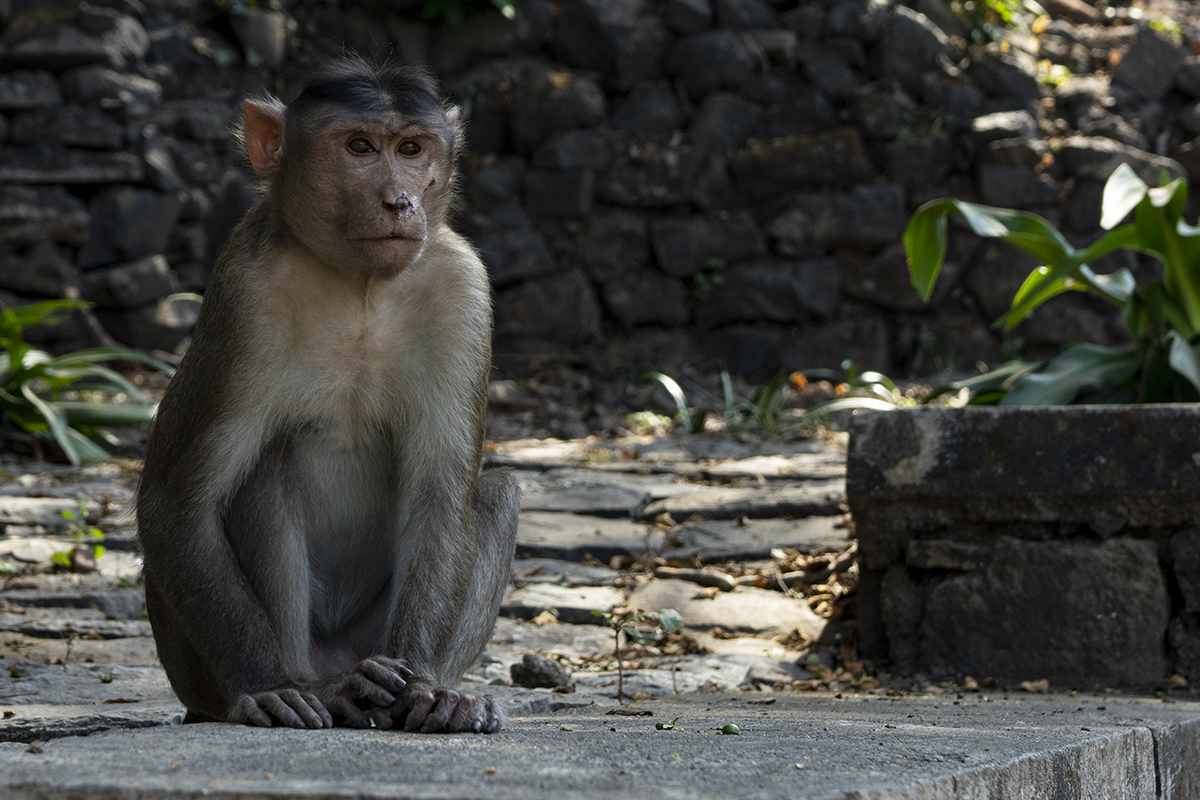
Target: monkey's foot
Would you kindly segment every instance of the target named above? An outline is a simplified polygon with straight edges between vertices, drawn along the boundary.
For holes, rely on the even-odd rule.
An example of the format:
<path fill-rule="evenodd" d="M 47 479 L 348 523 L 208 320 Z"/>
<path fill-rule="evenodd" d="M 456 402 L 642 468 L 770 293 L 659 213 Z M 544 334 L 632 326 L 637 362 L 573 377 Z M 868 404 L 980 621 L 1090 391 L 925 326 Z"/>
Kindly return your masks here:
<path fill-rule="evenodd" d="M 407 731 L 454 733 L 459 732 L 494 733 L 500 729 L 502 721 L 501 713 L 490 696 L 479 696 L 458 692 L 424 679 L 411 678 L 403 690 L 398 693 L 395 703 L 391 707 L 388 727 L 402 728 Z"/>
<path fill-rule="evenodd" d="M 365 658 L 353 669 L 324 681 L 314 687 L 314 692 L 340 726 L 367 728 L 371 727 L 390 728 L 392 724 L 389 708 L 395 704 L 398 695 L 412 676 L 412 672 L 400 661 L 379 655 Z"/>
<path fill-rule="evenodd" d="M 228 715 L 228 721 L 272 728 L 276 723 L 286 727 L 315 729 L 332 727 L 333 720 L 328 710 L 314 694 L 290 688 L 239 696 Z"/>

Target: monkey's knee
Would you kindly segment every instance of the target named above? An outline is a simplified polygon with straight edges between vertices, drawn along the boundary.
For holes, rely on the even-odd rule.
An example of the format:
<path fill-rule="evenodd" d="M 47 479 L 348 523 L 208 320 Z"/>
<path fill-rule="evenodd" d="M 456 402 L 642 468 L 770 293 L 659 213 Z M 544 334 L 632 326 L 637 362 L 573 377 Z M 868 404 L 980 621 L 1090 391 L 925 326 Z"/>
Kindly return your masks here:
<path fill-rule="evenodd" d="M 519 484 L 514 474 L 508 469 L 492 469 L 481 474 L 477 486 L 476 502 L 478 523 L 486 535 L 484 539 L 505 546 L 515 543 L 520 503 L 520 493 Z"/>

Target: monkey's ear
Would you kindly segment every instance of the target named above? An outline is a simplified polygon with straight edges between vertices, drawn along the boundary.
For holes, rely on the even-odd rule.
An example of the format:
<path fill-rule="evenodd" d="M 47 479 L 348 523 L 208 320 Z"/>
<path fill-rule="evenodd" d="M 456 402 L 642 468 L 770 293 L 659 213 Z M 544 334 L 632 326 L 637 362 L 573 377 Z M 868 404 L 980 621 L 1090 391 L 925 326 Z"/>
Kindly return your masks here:
<path fill-rule="evenodd" d="M 284 106 L 277 101 L 272 102 L 248 100 L 242 104 L 245 118 L 244 134 L 248 157 L 255 172 L 260 177 L 270 177 L 277 173 L 281 165 L 284 141 Z"/>
<path fill-rule="evenodd" d="M 462 108 L 459 106 L 449 105 L 445 111 L 447 120 L 456 129 L 461 127 L 462 121 Z"/>

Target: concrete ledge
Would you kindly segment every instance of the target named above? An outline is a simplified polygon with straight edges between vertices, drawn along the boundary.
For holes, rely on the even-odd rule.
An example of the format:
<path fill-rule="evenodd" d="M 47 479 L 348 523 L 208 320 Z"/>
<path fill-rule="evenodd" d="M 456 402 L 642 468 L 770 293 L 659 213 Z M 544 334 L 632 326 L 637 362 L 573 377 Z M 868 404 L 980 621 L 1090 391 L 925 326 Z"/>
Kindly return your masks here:
<path fill-rule="evenodd" d="M 229 725 L 174 725 L 52 740 L 32 754 L 27 744 L 0 744 L 0 796 L 17 800 L 123 800 L 295 798 L 460 798 L 467 800 L 610 798 L 619 799 L 778 798 L 905 800 L 1024 797 L 1185 800 L 1200 792 L 1200 706 L 1112 696 L 1077 697 L 986 694 L 916 698 L 755 695 L 697 695 L 633 705 L 654 716 L 610 716 L 615 703 L 515 719 L 497 736 L 426 736 L 390 732 L 265 730 Z M 730 721 L 741 726 L 740 736 L 719 736 L 715 732 Z M 679 731 L 656 731 L 654 723 L 677 718 Z"/>

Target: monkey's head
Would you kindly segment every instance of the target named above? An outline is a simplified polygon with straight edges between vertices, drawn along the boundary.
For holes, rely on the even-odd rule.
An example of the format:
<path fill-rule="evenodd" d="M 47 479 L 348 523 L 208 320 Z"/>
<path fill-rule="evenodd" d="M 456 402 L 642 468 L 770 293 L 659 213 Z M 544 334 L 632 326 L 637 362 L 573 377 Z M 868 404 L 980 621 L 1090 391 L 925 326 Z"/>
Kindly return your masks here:
<path fill-rule="evenodd" d="M 285 231 L 329 267 L 346 273 L 397 271 L 411 263 L 421 252 L 434 229 L 443 223 L 451 199 L 461 132 L 458 108 L 442 106 L 435 81 L 425 69 L 391 63 L 376 66 L 361 58 L 346 58 L 333 63 L 312 78 L 289 107 L 272 98 L 246 101 L 244 137 L 249 158 L 256 174 L 268 184 L 268 197 Z"/>

